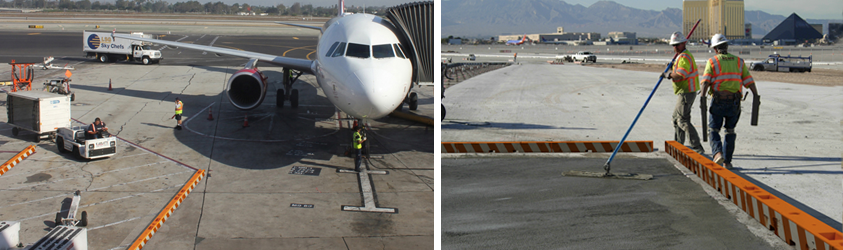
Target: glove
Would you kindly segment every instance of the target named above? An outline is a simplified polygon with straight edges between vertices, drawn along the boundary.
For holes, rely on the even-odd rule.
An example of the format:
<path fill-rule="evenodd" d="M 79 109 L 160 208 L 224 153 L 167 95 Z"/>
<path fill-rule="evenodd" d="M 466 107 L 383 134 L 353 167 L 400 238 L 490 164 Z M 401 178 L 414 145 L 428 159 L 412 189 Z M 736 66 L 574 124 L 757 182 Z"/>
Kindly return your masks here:
<path fill-rule="evenodd" d="M 662 75 L 662 77 L 668 79 L 672 79 L 671 75 L 670 77 L 671 73 L 672 72 L 667 71 L 669 72 L 664 72 Z"/>

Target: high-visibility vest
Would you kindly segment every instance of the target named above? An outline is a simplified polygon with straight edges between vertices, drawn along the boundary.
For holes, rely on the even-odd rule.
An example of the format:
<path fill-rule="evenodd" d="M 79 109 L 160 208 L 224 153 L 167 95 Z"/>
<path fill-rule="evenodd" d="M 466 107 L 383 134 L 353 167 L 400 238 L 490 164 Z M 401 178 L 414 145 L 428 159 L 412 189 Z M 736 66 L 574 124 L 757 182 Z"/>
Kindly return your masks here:
<path fill-rule="evenodd" d="M 355 131 L 353 135 L 353 147 L 356 149 L 362 149 L 362 144 L 358 142 L 363 139 L 360 133 L 356 131 Z"/>
<path fill-rule="evenodd" d="M 177 101 L 175 109 L 175 114 L 178 115 L 182 114 L 183 110 L 183 103 L 181 101 Z"/>
<path fill-rule="evenodd" d="M 719 54 L 714 57 L 709 59 L 707 62 L 702 81 L 705 82 L 710 82 L 711 87 L 711 91 L 727 91 L 733 93 L 737 93 L 742 92 L 742 87 L 745 87 L 755 83 L 746 66 L 744 60 L 731 54 L 727 53 L 728 54 Z"/>
<path fill-rule="evenodd" d="M 686 49 L 677 56 L 676 61 L 673 68 L 673 72 L 682 76 L 684 80 L 673 83 L 674 93 L 678 94 L 695 92 L 699 90 L 699 74 L 696 63 L 692 54 Z"/>

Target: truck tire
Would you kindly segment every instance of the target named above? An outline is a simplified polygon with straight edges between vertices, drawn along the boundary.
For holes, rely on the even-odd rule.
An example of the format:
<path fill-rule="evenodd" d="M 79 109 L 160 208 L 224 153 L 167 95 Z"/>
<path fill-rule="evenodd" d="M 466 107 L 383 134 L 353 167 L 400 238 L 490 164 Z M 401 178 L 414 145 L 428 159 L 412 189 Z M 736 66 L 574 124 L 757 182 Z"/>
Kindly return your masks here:
<path fill-rule="evenodd" d="M 64 147 L 64 142 L 63 137 L 57 137 L 56 140 L 56 144 L 59 152 L 62 153 L 66 153 L 67 151 Z"/>
<path fill-rule="evenodd" d="M 759 65 L 754 65 L 756 66 L 752 69 L 756 71 L 761 71 L 763 70 L 763 66 Z"/>
<path fill-rule="evenodd" d="M 40 143 L 41 139 L 41 135 L 39 134 L 35 134 L 34 137 L 34 142 L 36 143 Z"/>
<path fill-rule="evenodd" d="M 142 63 L 145 65 L 149 65 L 150 63 L 150 59 L 147 57 L 143 57 L 142 59 Z"/>
<path fill-rule="evenodd" d="M 109 59 L 107 55 L 105 54 L 100 54 L 99 57 L 99 61 L 103 63 L 105 63 L 109 62 Z"/>
<path fill-rule="evenodd" d="M 75 93 L 73 93 L 72 95 L 71 93 L 70 101 L 75 101 Z"/>
<path fill-rule="evenodd" d="M 55 217 L 55 221 L 54 222 L 56 227 L 62 225 L 62 221 L 61 212 L 57 212 Z"/>
<path fill-rule="evenodd" d="M 82 160 L 85 158 L 80 154 L 79 146 L 78 148 L 78 146 L 74 146 L 72 152 L 75 158 Z"/>

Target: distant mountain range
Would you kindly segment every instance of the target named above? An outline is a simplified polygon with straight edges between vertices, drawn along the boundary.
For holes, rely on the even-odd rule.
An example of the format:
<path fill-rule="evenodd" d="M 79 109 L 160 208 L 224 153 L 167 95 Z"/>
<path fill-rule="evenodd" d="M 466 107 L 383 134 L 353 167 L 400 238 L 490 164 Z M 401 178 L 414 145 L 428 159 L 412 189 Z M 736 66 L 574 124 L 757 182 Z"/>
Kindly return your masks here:
<path fill-rule="evenodd" d="M 616 31 L 637 32 L 637 37 L 666 37 L 674 31 L 681 30 L 682 9 L 670 8 L 660 11 L 631 8 L 612 1 L 599 1 L 587 7 L 579 4 L 572 5 L 560 0 L 444 0 L 442 4 L 442 37 L 453 36 L 458 37 L 485 38 L 499 35 L 516 34 L 555 33 L 557 27 L 564 27 L 565 32 L 599 32 L 604 38 L 609 32 Z M 761 38 L 778 25 L 787 16 L 769 14 L 762 11 L 745 11 L 746 22 L 751 23 L 754 37 Z M 810 23 L 820 23 L 827 27 L 828 20 L 805 19 Z"/>

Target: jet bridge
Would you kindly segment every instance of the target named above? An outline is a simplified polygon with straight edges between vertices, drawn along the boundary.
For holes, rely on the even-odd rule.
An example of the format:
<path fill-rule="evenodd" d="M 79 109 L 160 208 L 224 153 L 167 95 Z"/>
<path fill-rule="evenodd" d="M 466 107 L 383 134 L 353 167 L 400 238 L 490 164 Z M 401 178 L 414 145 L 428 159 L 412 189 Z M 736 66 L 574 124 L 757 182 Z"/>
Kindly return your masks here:
<path fill-rule="evenodd" d="M 387 17 L 398 30 L 399 38 L 404 46 L 403 50 L 408 53 L 415 69 L 413 79 L 414 82 L 434 82 L 433 70 L 433 62 L 434 58 L 433 49 L 434 37 L 433 39 L 434 17 L 434 1 L 426 1 L 424 2 L 415 2 L 392 7 L 387 12 Z"/>

